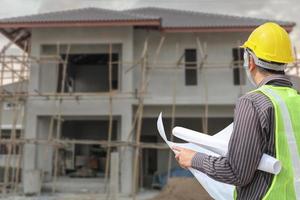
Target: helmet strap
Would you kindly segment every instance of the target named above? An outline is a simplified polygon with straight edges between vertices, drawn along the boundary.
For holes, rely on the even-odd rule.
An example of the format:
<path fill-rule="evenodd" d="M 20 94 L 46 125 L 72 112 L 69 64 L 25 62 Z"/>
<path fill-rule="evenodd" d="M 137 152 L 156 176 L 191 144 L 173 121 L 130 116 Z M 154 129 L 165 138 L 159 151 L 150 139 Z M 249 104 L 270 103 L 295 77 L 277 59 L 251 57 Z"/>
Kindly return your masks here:
<path fill-rule="evenodd" d="M 263 68 L 272 70 L 277 71 L 284 71 L 285 67 L 286 69 L 287 64 L 278 64 L 267 62 L 262 60 L 257 57 L 256 56 L 254 53 L 247 49 L 244 50 L 249 53 L 253 58 L 254 59 L 254 63 L 258 66 Z"/>

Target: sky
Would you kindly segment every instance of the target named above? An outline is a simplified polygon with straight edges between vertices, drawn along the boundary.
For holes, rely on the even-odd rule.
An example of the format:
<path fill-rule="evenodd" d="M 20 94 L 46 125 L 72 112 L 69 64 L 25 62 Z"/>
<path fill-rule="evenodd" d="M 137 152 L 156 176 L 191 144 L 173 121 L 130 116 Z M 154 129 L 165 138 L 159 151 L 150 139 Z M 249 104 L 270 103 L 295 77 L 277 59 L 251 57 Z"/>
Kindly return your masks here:
<path fill-rule="evenodd" d="M 253 0 L 249 1 L 235 0 L 0 0 L 0 18 L 33 14 L 61 10 L 88 7 L 96 7 L 119 10 L 131 8 L 150 6 L 190 10 L 233 15 L 251 17 L 256 17 L 269 19 L 293 21 L 298 24 L 290 35 L 293 43 L 298 50 L 298 56 L 300 53 L 300 0 Z M 7 40 L 0 36 L 0 47 L 7 43 Z"/>

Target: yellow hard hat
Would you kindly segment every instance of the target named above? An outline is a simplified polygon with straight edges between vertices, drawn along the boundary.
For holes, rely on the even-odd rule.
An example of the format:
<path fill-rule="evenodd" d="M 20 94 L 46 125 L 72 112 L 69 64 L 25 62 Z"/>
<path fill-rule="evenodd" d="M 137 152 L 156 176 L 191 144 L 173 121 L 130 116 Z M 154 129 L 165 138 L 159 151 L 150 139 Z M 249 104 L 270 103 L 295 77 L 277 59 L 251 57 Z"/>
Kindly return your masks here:
<path fill-rule="evenodd" d="M 251 49 L 257 57 L 263 60 L 268 61 L 282 63 L 290 63 L 294 61 L 294 59 L 291 42 L 288 33 L 282 27 L 275 23 L 269 22 L 264 24 L 263 24 L 255 29 L 251 34 L 248 39 L 243 45 L 242 47 Z"/>

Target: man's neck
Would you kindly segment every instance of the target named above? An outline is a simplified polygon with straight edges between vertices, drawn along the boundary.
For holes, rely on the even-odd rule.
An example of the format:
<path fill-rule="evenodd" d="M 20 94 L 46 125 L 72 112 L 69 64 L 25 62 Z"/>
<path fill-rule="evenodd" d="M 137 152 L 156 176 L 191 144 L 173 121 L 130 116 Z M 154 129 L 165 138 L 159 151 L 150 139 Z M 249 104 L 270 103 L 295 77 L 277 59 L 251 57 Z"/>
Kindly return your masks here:
<path fill-rule="evenodd" d="M 262 73 L 258 72 L 255 77 L 255 81 L 257 85 L 260 85 L 261 82 L 268 77 L 272 76 L 272 74 L 270 73 Z"/>

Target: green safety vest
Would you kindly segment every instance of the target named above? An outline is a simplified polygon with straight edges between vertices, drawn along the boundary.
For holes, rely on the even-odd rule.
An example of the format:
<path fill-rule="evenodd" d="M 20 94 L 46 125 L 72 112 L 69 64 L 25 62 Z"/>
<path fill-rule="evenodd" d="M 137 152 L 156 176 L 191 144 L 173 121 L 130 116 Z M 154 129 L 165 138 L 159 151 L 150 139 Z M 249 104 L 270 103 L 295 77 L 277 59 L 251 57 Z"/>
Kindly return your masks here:
<path fill-rule="evenodd" d="M 268 85 L 265 85 L 253 91 L 254 92 L 260 92 L 267 96 L 271 101 L 273 105 L 275 113 L 275 142 L 276 158 L 280 161 L 282 166 L 281 170 L 279 174 L 274 176 L 272 183 L 266 194 L 262 200 L 291 200 L 300 199 L 299 195 L 296 199 L 296 190 L 300 190 L 300 188 L 295 188 L 295 175 L 299 176 L 299 172 L 298 170 L 298 174 L 293 173 L 295 169 L 299 170 L 299 165 L 300 155 L 300 96 L 297 91 L 291 88 L 287 87 L 272 86 Z M 236 199 L 236 191 L 234 196 Z"/>

